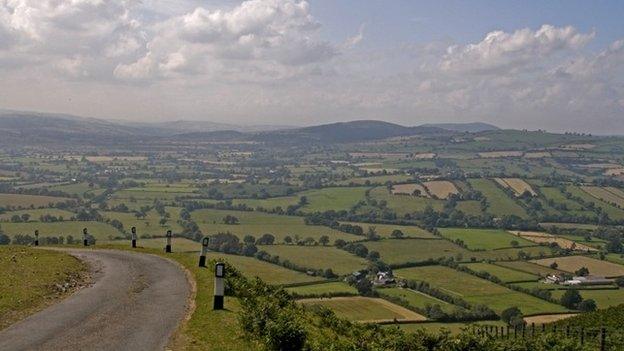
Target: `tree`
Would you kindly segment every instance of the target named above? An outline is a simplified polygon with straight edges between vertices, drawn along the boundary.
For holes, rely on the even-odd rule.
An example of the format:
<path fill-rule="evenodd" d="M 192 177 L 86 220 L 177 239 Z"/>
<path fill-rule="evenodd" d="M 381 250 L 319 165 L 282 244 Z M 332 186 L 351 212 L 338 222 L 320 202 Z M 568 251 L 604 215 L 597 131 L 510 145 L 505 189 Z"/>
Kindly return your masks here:
<path fill-rule="evenodd" d="M 167 218 L 164 217 L 160 219 L 159 223 L 161 226 L 165 226 L 168 221 Z"/>
<path fill-rule="evenodd" d="M 300 206 L 304 206 L 308 204 L 309 203 L 307 197 L 305 196 L 301 196 L 299 199 L 299 204 Z"/>
<path fill-rule="evenodd" d="M 519 308 L 514 306 L 506 309 L 502 311 L 501 316 L 501 320 L 510 325 L 513 325 L 512 322 L 516 322 L 518 318 L 522 319 L 522 313 Z"/>
<path fill-rule="evenodd" d="M 247 244 L 255 244 L 256 240 L 254 236 L 250 235 L 245 235 L 243 239 L 243 242 Z"/>
<path fill-rule="evenodd" d="M 372 284 L 368 279 L 364 278 L 363 278 L 356 283 L 356 290 L 357 288 L 359 294 L 363 296 L 369 296 L 373 293 L 373 288 Z"/>
<path fill-rule="evenodd" d="M 586 299 L 588 300 L 584 300 L 578 304 L 578 309 L 584 312 L 589 312 L 594 311 L 597 309 L 597 305 L 595 301 L 592 299 Z"/>
<path fill-rule="evenodd" d="M 324 235 L 319 238 L 319 243 L 324 246 L 326 246 L 329 242 L 330 240 L 328 236 L 326 235 Z"/>
<path fill-rule="evenodd" d="M 223 223 L 226 224 L 231 225 L 235 225 L 239 223 L 239 219 L 237 217 L 227 214 L 223 219 Z"/>
<path fill-rule="evenodd" d="M 270 245 L 274 244 L 275 238 L 272 234 L 270 234 L 266 233 L 268 234 L 264 234 L 257 240 L 256 244 L 261 245 Z"/>
<path fill-rule="evenodd" d="M 577 290 L 573 289 L 568 289 L 561 298 L 561 304 L 566 307 L 572 309 L 576 308 L 578 304 L 582 302 L 583 300 L 582 296 L 580 294 Z"/>
<path fill-rule="evenodd" d="M 552 262 L 550 265 L 550 268 L 555 269 L 559 268 L 558 267 L 558 264 L 556 262 Z"/>
<path fill-rule="evenodd" d="M 287 235 L 287 236 L 284 237 L 284 242 L 287 244 L 291 244 L 293 240 L 292 237 Z"/>
<path fill-rule="evenodd" d="M 575 271 L 575 274 L 578 276 L 585 276 L 589 275 L 590 272 L 589 272 L 588 268 L 584 267 L 581 267 L 579 270 Z"/>
<path fill-rule="evenodd" d="M 615 280 L 616 284 L 620 287 L 624 287 L 624 277 L 620 277 Z"/>
<path fill-rule="evenodd" d="M 369 226 L 368 230 L 366 234 L 367 239 L 370 240 L 375 241 L 380 239 L 379 235 L 377 234 L 376 227 L 374 226 Z"/>
<path fill-rule="evenodd" d="M 517 247 L 519 246 L 519 242 L 516 240 L 512 240 L 510 243 L 512 247 Z"/>
<path fill-rule="evenodd" d="M 341 239 L 336 239 L 334 242 L 334 246 L 336 246 L 338 248 L 342 248 L 347 244 L 345 240 Z"/>
<path fill-rule="evenodd" d="M 398 229 L 392 230 L 391 237 L 396 239 L 400 239 L 404 237 L 404 233 L 400 230 Z"/>
<path fill-rule="evenodd" d="M 21 218 L 23 222 L 28 222 L 30 218 L 30 214 L 26 213 L 24 214 L 23 215 L 22 213 Z"/>
<path fill-rule="evenodd" d="M 379 252 L 375 251 L 370 251 L 367 256 L 367 259 L 371 261 L 375 261 L 379 260 L 380 256 Z"/>
<path fill-rule="evenodd" d="M 5 234 L 0 232 L 0 245 L 9 245 L 11 241 L 10 237 L 9 236 Z"/>

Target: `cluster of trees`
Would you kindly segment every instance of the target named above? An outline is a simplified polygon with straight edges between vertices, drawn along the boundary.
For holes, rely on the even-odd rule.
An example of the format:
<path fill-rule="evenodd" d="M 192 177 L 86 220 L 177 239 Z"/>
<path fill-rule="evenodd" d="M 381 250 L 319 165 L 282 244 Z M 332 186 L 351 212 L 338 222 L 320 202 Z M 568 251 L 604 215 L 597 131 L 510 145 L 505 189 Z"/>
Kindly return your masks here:
<path fill-rule="evenodd" d="M 82 239 L 75 239 L 71 234 L 66 237 L 62 236 L 43 236 L 39 238 L 40 245 L 60 245 L 67 244 L 69 245 L 82 243 Z M 35 239 L 32 235 L 26 235 L 18 234 L 13 237 L 12 243 L 15 245 L 31 245 L 34 243 Z M 11 242 L 10 238 L 6 235 L 0 232 L 0 245 L 7 245 Z M 90 245 L 95 245 L 96 239 L 92 236 L 88 234 L 87 239 Z"/>
<path fill-rule="evenodd" d="M 361 243 L 347 243 L 341 239 L 337 239 L 334 244 L 338 248 L 344 250 L 353 254 L 360 257 L 365 258 L 371 261 L 377 261 L 381 258 L 379 252 L 375 251 L 369 251 L 365 245 Z"/>
<path fill-rule="evenodd" d="M 595 311 L 597 307 L 596 302 L 592 299 L 584 299 L 576 289 L 568 289 L 561 298 L 560 303 L 564 306 L 571 309 L 577 309 L 586 312 Z"/>

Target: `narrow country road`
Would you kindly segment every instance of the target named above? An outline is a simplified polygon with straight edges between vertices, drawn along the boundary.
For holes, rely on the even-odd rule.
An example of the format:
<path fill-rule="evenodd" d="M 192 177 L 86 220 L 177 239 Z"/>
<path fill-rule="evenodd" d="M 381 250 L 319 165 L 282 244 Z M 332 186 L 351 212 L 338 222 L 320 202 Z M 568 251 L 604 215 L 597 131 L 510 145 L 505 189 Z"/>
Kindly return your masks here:
<path fill-rule="evenodd" d="M 157 256 L 110 250 L 69 250 L 68 252 L 89 263 L 93 269 L 94 284 L 81 290 L 64 300 L 5 329 L 0 332 L 0 350 L 143 350 L 163 350 L 185 313 L 190 290 L 184 271 L 173 263 Z"/>

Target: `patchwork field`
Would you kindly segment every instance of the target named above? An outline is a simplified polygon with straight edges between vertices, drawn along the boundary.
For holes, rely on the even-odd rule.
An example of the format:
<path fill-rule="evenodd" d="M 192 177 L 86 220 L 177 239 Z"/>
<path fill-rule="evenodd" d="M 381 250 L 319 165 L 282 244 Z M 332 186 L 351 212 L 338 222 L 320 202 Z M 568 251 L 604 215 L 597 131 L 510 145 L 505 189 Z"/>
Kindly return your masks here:
<path fill-rule="evenodd" d="M 527 214 L 524 208 L 519 205 L 504 192 L 496 186 L 492 180 L 486 179 L 470 179 L 469 182 L 473 189 L 481 192 L 487 199 L 489 206 L 487 210 L 490 213 L 497 216 L 506 216 L 515 215 L 526 219 Z"/>
<path fill-rule="evenodd" d="M 330 245 L 337 239 L 342 239 L 346 241 L 361 240 L 362 237 L 338 231 L 328 227 L 322 226 L 305 225 L 303 217 L 276 215 L 255 211 L 241 211 L 202 209 L 191 212 L 191 217 L 198 225 L 204 234 L 211 235 L 221 232 L 229 232 L 237 236 L 242 240 L 245 235 L 253 235 L 257 239 L 264 234 L 268 233 L 275 236 L 276 243 L 282 243 L 285 237 L 289 236 L 295 241 L 297 237 L 302 240 L 308 237 L 318 240 L 321 236 L 326 235 L 330 238 Z M 224 219 L 227 215 L 234 216 L 239 220 L 239 224 L 224 224 Z"/>
<path fill-rule="evenodd" d="M 520 196 L 527 192 L 533 196 L 537 196 L 537 194 L 533 188 L 527 182 L 522 179 L 516 178 L 494 178 L 495 181 L 500 185 L 505 188 L 509 188 L 509 189 L 513 190 L 516 196 Z"/>
<path fill-rule="evenodd" d="M 593 299 L 596 303 L 598 308 L 603 309 L 610 307 L 619 305 L 624 303 L 624 289 L 588 289 L 586 290 L 579 290 L 579 292 L 584 299 Z M 561 298 L 565 292 L 564 290 L 558 290 L 552 292 L 552 296 L 556 298 Z"/>
<path fill-rule="evenodd" d="M 606 213 L 610 218 L 618 220 L 624 219 L 624 210 L 616 207 L 607 202 L 605 202 L 594 196 L 586 192 L 577 186 L 568 186 L 566 189 L 574 196 L 580 198 L 587 203 L 594 203 L 596 207 L 600 207 L 604 213 Z"/>
<path fill-rule="evenodd" d="M 478 153 L 479 156 L 483 158 L 498 158 L 515 157 L 519 157 L 523 156 L 523 152 L 521 151 L 494 151 L 492 152 L 482 152 Z"/>
<path fill-rule="evenodd" d="M 427 267 L 421 267 L 402 269 L 395 271 L 396 275 L 409 279 L 422 280 L 426 281 L 448 293 L 456 295 L 463 298 L 470 303 L 479 304 L 485 304 L 492 308 L 499 313 L 506 308 L 512 306 L 517 306 L 526 314 L 549 312 L 557 312 L 566 310 L 561 306 L 552 304 L 534 297 L 514 291 L 468 274 L 456 271 L 450 268 L 439 266 L 429 266 Z"/>
<path fill-rule="evenodd" d="M 326 269 L 330 268 L 337 274 L 341 275 L 348 274 L 366 267 L 367 263 L 364 259 L 351 254 L 345 251 L 337 249 L 333 247 L 311 246 L 279 245 L 263 245 L 258 247 L 259 250 L 263 250 L 274 256 L 278 255 L 281 261 L 287 260 L 302 267 L 317 269 Z"/>
<path fill-rule="evenodd" d="M 624 193 L 619 189 L 611 187 L 584 186 L 583 186 L 579 187 L 584 191 L 592 196 L 605 202 L 619 207 L 624 207 Z"/>
<path fill-rule="evenodd" d="M 408 213 L 419 212 L 423 212 L 429 205 L 436 210 L 441 210 L 444 204 L 444 201 L 420 197 L 400 195 L 393 195 L 384 187 L 376 187 L 370 191 L 370 197 L 380 201 L 382 200 L 387 202 L 387 207 L 397 212 L 398 215 L 404 215 Z"/>
<path fill-rule="evenodd" d="M 531 246 L 535 244 L 525 239 L 514 236 L 503 230 L 479 229 L 447 228 L 440 228 L 439 230 L 442 236 L 452 241 L 459 240 L 463 241 L 469 250 L 488 250 L 504 248 L 508 248 L 514 246 L 511 242 L 515 241 L 518 247 L 523 246 Z"/>
<path fill-rule="evenodd" d="M 371 251 L 378 251 L 382 260 L 388 264 L 395 264 L 411 262 L 420 262 L 443 257 L 454 257 L 458 254 L 462 254 L 465 258 L 468 254 L 468 251 L 445 240 L 435 239 L 385 239 L 380 241 L 366 242 L 363 244 Z"/>
<path fill-rule="evenodd" d="M 360 201 L 364 200 L 367 187 L 333 187 L 327 188 L 304 191 L 291 196 L 279 197 L 264 199 L 237 199 L 233 201 L 234 204 L 243 203 L 253 208 L 260 207 L 268 209 L 272 209 L 276 207 L 280 207 L 285 210 L 288 206 L 293 205 L 298 203 L 301 197 L 305 196 L 309 203 L 300 209 L 305 212 L 322 212 L 330 210 L 348 210 Z"/>
<path fill-rule="evenodd" d="M 593 247 L 589 246 L 579 243 L 575 241 L 545 233 L 538 232 L 518 231 L 509 231 L 514 235 L 538 244 L 544 243 L 548 244 L 552 243 L 556 243 L 559 247 L 571 250 L 590 252 L 594 252 L 598 250 Z"/>
<path fill-rule="evenodd" d="M 9 208 L 19 209 L 35 207 L 49 207 L 50 204 L 55 204 L 63 202 L 70 200 L 69 198 L 55 197 L 49 196 L 27 195 L 21 194 L 6 194 L 2 193 L 0 196 L 0 207 Z"/>
<path fill-rule="evenodd" d="M 121 222 L 125 231 L 129 233 L 134 225 L 137 229 L 137 233 L 139 237 L 143 235 L 148 235 L 152 236 L 156 235 L 160 236 L 165 234 L 168 230 L 172 230 L 174 233 L 182 231 L 182 227 L 177 222 L 181 208 L 173 207 L 166 207 L 166 211 L 172 217 L 163 225 L 160 224 L 161 217 L 156 210 L 152 210 L 146 213 L 146 217 L 139 219 L 135 216 L 135 213 L 127 212 L 100 211 L 100 214 L 105 218 L 113 220 L 115 219 Z"/>
<path fill-rule="evenodd" d="M 429 194 L 434 197 L 441 199 L 447 199 L 451 195 L 455 194 L 459 194 L 459 190 L 457 188 L 452 182 L 448 181 L 429 181 L 422 184 L 427 188 Z"/>
<path fill-rule="evenodd" d="M 562 312 L 567 311 L 564 307 L 559 305 L 553 304 L 535 297 L 511 290 L 483 279 L 478 278 L 469 274 L 460 272 L 450 268 L 441 266 L 428 266 L 424 267 L 419 267 L 400 269 L 394 271 L 395 275 L 407 279 L 425 281 L 447 293 L 460 297 L 473 304 L 484 304 L 488 306 L 498 313 L 509 307 L 516 306 L 525 314 L 549 313 Z"/>
<path fill-rule="evenodd" d="M 437 238 L 433 234 L 417 226 L 404 226 L 400 225 L 378 224 L 374 224 L 358 222 L 341 222 L 341 224 L 345 224 L 358 225 L 362 227 L 365 233 L 369 227 L 374 227 L 377 234 L 384 238 L 390 238 L 393 231 L 395 230 L 399 230 L 403 233 L 405 238 Z"/>
<path fill-rule="evenodd" d="M 502 281 L 506 283 L 528 281 L 536 281 L 540 278 L 536 275 L 531 274 L 508 268 L 493 264 L 485 263 L 472 263 L 466 264 L 464 266 L 475 272 L 486 272 L 498 278 Z"/>
<path fill-rule="evenodd" d="M 391 321 L 395 320 L 402 321 L 425 321 L 426 317 L 382 299 L 376 298 L 361 297 L 340 297 L 325 299 L 310 299 L 300 300 L 301 303 L 310 306 L 316 305 L 326 307 L 332 310 L 339 316 L 353 321 L 366 322 L 370 322 Z"/>
<path fill-rule="evenodd" d="M 568 256 L 564 257 L 558 257 L 531 261 L 540 265 L 549 267 L 554 261 L 558 265 L 557 269 L 572 273 L 583 267 L 586 267 L 591 275 L 594 275 L 608 277 L 615 277 L 624 276 L 624 266 L 606 261 L 604 261 L 584 256 Z"/>
<path fill-rule="evenodd" d="M 306 296 L 317 296 L 325 294 L 337 293 L 358 295 L 357 289 L 351 286 L 344 282 L 340 281 L 338 282 L 323 282 L 316 284 L 306 285 L 286 288 L 287 291 L 296 295 L 305 297 Z"/>

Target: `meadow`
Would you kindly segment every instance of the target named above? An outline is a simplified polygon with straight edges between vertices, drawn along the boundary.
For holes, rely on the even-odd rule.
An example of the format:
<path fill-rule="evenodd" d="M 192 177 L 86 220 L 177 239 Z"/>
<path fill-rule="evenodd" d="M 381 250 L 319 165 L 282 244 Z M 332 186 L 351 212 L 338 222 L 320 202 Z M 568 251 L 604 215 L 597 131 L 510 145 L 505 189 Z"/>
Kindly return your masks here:
<path fill-rule="evenodd" d="M 87 228 L 89 234 L 93 236 L 96 240 L 109 240 L 116 237 L 123 237 L 124 235 L 115 228 L 107 223 L 94 221 L 68 221 L 66 222 L 52 222 L 48 223 L 40 222 L 14 223 L 1 223 L 0 228 L 10 237 L 20 234 L 26 234 L 34 237 L 34 230 L 39 230 L 40 237 L 53 236 L 64 236 L 66 239 L 70 234 L 76 240 L 82 240 L 82 234 L 83 228 Z"/>
<path fill-rule="evenodd" d="M 403 234 L 405 238 L 423 238 L 427 239 L 436 238 L 436 236 L 422 228 L 415 226 L 394 225 L 388 224 L 367 223 L 359 222 L 339 222 L 342 224 L 348 224 L 361 226 L 366 234 L 370 227 L 374 227 L 377 234 L 383 238 L 391 238 L 391 235 L 394 230 L 400 230 Z"/>
<path fill-rule="evenodd" d="M 510 269 L 528 273 L 534 275 L 544 277 L 551 274 L 556 274 L 561 273 L 561 271 L 545 266 L 526 261 L 503 261 L 499 262 L 495 262 L 497 266 L 505 267 Z"/>
<path fill-rule="evenodd" d="M 450 195 L 454 195 L 459 194 L 459 190 L 457 188 L 452 182 L 448 181 L 428 181 L 423 183 L 423 186 L 427 189 L 429 194 L 434 197 L 440 199 L 447 199 Z"/>
<path fill-rule="evenodd" d="M 368 322 L 391 321 L 395 319 L 399 321 L 425 321 L 425 317 L 405 308 L 391 303 L 383 299 L 364 297 L 334 297 L 336 298 L 310 299 L 300 300 L 304 305 L 311 306 L 317 305 L 329 308 L 335 312 L 337 316 L 348 319 L 353 321 Z"/>
<path fill-rule="evenodd" d="M 16 215 L 21 217 L 22 215 L 27 214 L 31 217 L 29 220 L 34 221 L 38 221 L 41 216 L 50 215 L 58 218 L 61 217 L 65 220 L 69 220 L 76 215 L 75 213 L 65 210 L 58 209 L 54 208 L 44 208 L 40 209 L 32 209 L 12 211 L 8 211 L 4 213 L 0 214 L 0 221 L 10 221 L 12 217 Z"/>
<path fill-rule="evenodd" d="M 302 197 L 307 198 L 307 204 L 299 209 L 305 212 L 322 212 L 332 210 L 338 211 L 343 210 L 348 210 L 360 201 L 364 201 L 367 187 L 333 187 L 303 191 L 291 196 L 278 197 L 263 199 L 234 199 L 232 203 L 237 204 L 242 203 L 254 208 L 261 207 L 267 209 L 271 209 L 279 207 L 285 210 L 288 206 L 297 204 Z"/>
<path fill-rule="evenodd" d="M 312 284 L 293 287 L 285 288 L 289 292 L 303 297 L 308 296 L 318 296 L 326 294 L 346 294 L 357 295 L 358 293 L 357 289 L 351 286 L 346 283 L 341 281 L 335 282 L 323 282 L 316 284 Z"/>
<path fill-rule="evenodd" d="M 522 218 L 526 218 L 527 214 L 524 208 L 518 204 L 503 191 L 497 187 L 493 181 L 488 179 L 469 179 L 468 181 L 473 189 L 481 192 L 487 199 L 489 206 L 486 211 L 496 216 L 516 215 Z"/>
<path fill-rule="evenodd" d="M 274 256 L 279 256 L 281 262 L 286 260 L 303 267 L 317 269 L 332 269 L 336 274 L 343 275 L 351 273 L 357 270 L 360 270 L 367 266 L 366 260 L 339 249 L 333 247 L 313 246 L 279 245 L 260 245 L 257 249 L 265 251 Z"/>
<path fill-rule="evenodd" d="M 613 263 L 584 256 L 567 256 L 563 257 L 560 257 L 536 260 L 531 262 L 550 267 L 552 263 L 557 263 L 557 269 L 572 273 L 573 273 L 583 267 L 587 268 L 590 274 L 607 277 L 615 277 L 624 276 L 624 266 Z"/>
<path fill-rule="evenodd" d="M 512 242 L 516 241 L 517 247 L 528 246 L 533 246 L 534 244 L 529 241 L 511 234 L 503 230 L 489 229 L 474 229 L 452 228 L 440 228 L 439 230 L 442 236 L 452 241 L 459 240 L 464 242 L 468 249 L 473 250 L 489 250 L 513 247 Z"/>
<path fill-rule="evenodd" d="M 445 240 L 439 239 L 385 239 L 383 240 L 365 242 L 364 245 L 371 251 L 378 251 L 382 259 L 386 264 L 397 264 L 411 262 L 420 262 L 443 257 L 454 257 L 460 254 L 467 258 L 468 251 Z"/>
<path fill-rule="evenodd" d="M 176 222 L 179 217 L 180 208 L 174 207 L 166 207 L 166 211 L 171 216 L 164 226 L 160 224 L 161 217 L 156 210 L 151 210 L 147 212 L 145 218 L 137 218 L 134 213 L 128 212 L 100 211 L 100 214 L 105 218 L 112 220 L 117 220 L 121 222 L 125 231 L 129 233 L 132 227 L 136 227 L 138 236 L 146 235 L 155 236 L 162 236 L 166 234 L 167 230 L 172 230 L 174 233 L 182 231 L 182 227 Z"/>
<path fill-rule="evenodd" d="M 403 215 L 415 212 L 422 212 L 429 206 L 436 210 L 441 210 L 445 201 L 407 195 L 393 195 L 384 187 L 376 187 L 370 191 L 370 197 L 379 201 L 386 201 L 387 207 L 395 211 L 399 215 Z"/>
<path fill-rule="evenodd" d="M 17 194 L 8 194 L 0 193 L 0 207 L 6 208 L 19 209 L 46 207 L 51 204 L 55 204 L 63 202 L 70 200 L 69 198 L 46 196 L 33 195 Z"/>
<path fill-rule="evenodd" d="M 439 305 L 444 312 L 451 313 L 457 309 L 462 309 L 461 307 L 453 305 L 444 301 L 425 294 L 418 291 L 402 288 L 392 287 L 394 288 L 389 288 L 377 289 L 377 292 L 382 295 L 386 295 L 392 297 L 400 298 L 408 302 L 413 307 L 424 309 L 428 306 Z"/>
<path fill-rule="evenodd" d="M 442 266 L 427 266 L 421 267 L 408 268 L 395 270 L 395 275 L 407 279 L 425 281 L 447 293 L 460 297 L 472 304 L 483 304 L 491 308 L 498 313 L 509 307 L 516 306 L 525 314 L 530 314 L 563 312 L 567 310 L 562 306 L 545 301 L 532 296 L 511 290 L 483 279 Z"/>
<path fill-rule="evenodd" d="M 462 265 L 473 271 L 478 272 L 486 272 L 493 276 L 495 276 L 505 283 L 528 281 L 536 281 L 540 278 L 536 275 L 531 274 L 493 264 L 487 263 L 471 263 Z"/>
<path fill-rule="evenodd" d="M 613 206 L 612 205 L 597 198 L 584 191 L 578 186 L 569 186 L 565 188 L 572 194 L 572 195 L 581 199 L 587 203 L 594 203 L 596 207 L 600 207 L 604 213 L 605 213 L 611 218 L 618 220 L 624 219 L 624 210 Z"/>
<path fill-rule="evenodd" d="M 306 225 L 302 217 L 269 214 L 256 211 L 239 211 L 206 209 L 202 209 L 191 212 L 191 217 L 198 225 L 205 235 L 212 235 L 222 232 L 229 232 L 237 236 L 242 240 L 245 235 L 252 235 L 257 239 L 264 234 L 271 234 L 275 236 L 276 243 L 283 243 L 286 236 L 290 236 L 295 242 L 298 237 L 301 240 L 310 237 L 317 241 L 322 236 L 327 235 L 330 240 L 329 244 L 333 244 L 336 239 L 342 239 L 346 241 L 360 240 L 363 238 L 352 234 L 348 234 L 325 226 L 320 226 Z M 224 224 L 224 218 L 228 215 L 234 216 L 239 220 L 239 224 Z"/>
<path fill-rule="evenodd" d="M 599 309 L 603 309 L 624 304 L 624 289 L 586 289 L 582 290 L 579 290 L 579 292 L 584 299 L 591 299 L 595 301 Z M 561 298 L 565 292 L 565 290 L 557 290 L 552 292 L 552 296 L 556 298 Z"/>

